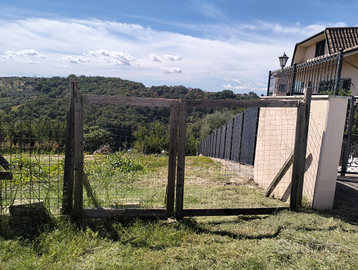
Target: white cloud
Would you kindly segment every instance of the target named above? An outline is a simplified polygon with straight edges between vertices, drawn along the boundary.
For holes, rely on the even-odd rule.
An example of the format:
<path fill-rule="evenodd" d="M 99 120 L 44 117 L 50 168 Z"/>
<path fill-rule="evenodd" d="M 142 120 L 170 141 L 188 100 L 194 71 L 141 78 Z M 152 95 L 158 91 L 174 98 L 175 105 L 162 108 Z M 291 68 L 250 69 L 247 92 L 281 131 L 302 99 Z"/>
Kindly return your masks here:
<path fill-rule="evenodd" d="M 163 67 L 159 69 L 165 73 L 169 73 L 167 74 L 174 73 L 182 73 L 182 70 L 180 68 L 176 67 L 168 68 L 167 67 Z"/>
<path fill-rule="evenodd" d="M 60 68 L 64 68 L 68 69 L 70 67 L 67 65 L 53 64 L 51 64 L 52 66 Z"/>
<path fill-rule="evenodd" d="M 161 62 L 161 59 L 160 61 L 161 57 L 160 56 L 153 54 L 149 54 L 150 61 L 153 62 Z"/>
<path fill-rule="evenodd" d="M 234 87 L 230 84 L 226 85 L 221 85 L 226 89 L 233 89 Z"/>
<path fill-rule="evenodd" d="M 6 51 L 4 55 L 1 56 L 1 59 L 6 60 L 10 60 L 23 62 L 34 63 L 40 63 L 37 61 L 30 60 L 28 59 L 35 58 L 40 58 L 45 59 L 45 56 L 44 56 L 40 54 L 36 51 L 32 49 L 24 49 L 26 50 L 21 50 L 17 51 L 11 50 Z"/>
<path fill-rule="evenodd" d="M 183 58 L 179 55 L 165 55 L 164 58 L 171 61 L 181 61 L 182 59 Z"/>
<path fill-rule="evenodd" d="M 90 60 L 86 58 L 79 56 L 81 57 L 75 57 L 68 55 L 66 56 L 61 57 L 60 63 L 61 62 L 65 62 L 73 64 L 77 64 L 90 62 Z"/>
<path fill-rule="evenodd" d="M 290 58 L 296 43 L 324 29 L 324 25 L 310 25 L 304 26 L 297 24 L 286 26 L 264 22 L 258 22 L 254 24 L 232 25 L 219 24 L 215 25 L 207 25 L 205 38 L 198 37 L 165 31 L 158 31 L 154 29 L 136 24 L 128 24 L 97 20 L 74 20 L 68 19 L 56 20 L 34 18 L 25 20 L 9 21 L 0 20 L 0 36 L 4 37 L 0 43 L 0 60 L 6 64 L 0 65 L 0 76 L 16 75 L 39 76 L 66 76 L 70 73 L 91 76 L 97 75 L 114 77 L 143 82 L 146 86 L 157 85 L 183 85 L 208 91 L 220 91 L 230 87 L 234 91 L 260 91 L 264 92 L 269 70 L 275 70 L 279 68 L 278 57 L 285 51 Z M 158 69 L 158 63 L 167 62 L 168 66 Z M 167 74 L 180 74 L 185 69 L 185 76 L 167 76 Z M 185 25 L 189 29 L 200 28 L 200 25 Z M 37 63 L 31 67 L 22 63 Z"/>
<path fill-rule="evenodd" d="M 86 55 L 94 57 L 99 59 L 99 61 L 105 61 L 111 64 L 112 65 L 127 66 L 131 66 L 129 62 L 136 61 L 134 57 L 129 54 L 121 52 L 115 51 L 110 51 L 103 49 L 95 51 L 91 51 Z"/>

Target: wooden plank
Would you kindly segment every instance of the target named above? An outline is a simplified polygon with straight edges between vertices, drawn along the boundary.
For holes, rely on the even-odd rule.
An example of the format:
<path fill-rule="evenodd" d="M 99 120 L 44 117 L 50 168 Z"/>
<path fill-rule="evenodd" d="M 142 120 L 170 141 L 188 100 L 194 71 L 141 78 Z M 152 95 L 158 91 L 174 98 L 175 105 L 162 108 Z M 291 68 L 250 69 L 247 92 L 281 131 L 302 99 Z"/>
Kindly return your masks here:
<path fill-rule="evenodd" d="M 171 99 L 152 98 L 132 97 L 116 96 L 88 95 L 84 95 L 84 102 L 87 104 L 101 104 L 122 105 L 139 106 L 170 107 L 170 105 L 172 101 Z"/>
<path fill-rule="evenodd" d="M 1 166 L 6 170 L 10 170 L 10 165 L 8 161 L 0 154 L 0 166 Z"/>
<path fill-rule="evenodd" d="M 278 100 L 263 99 L 259 100 L 188 100 L 188 108 L 216 108 L 229 107 L 233 108 L 238 107 L 243 107 L 247 108 L 252 107 L 297 107 L 298 105 L 298 101 Z"/>
<path fill-rule="evenodd" d="M 308 134 L 310 111 L 311 98 L 312 92 L 312 88 L 310 87 L 305 90 L 304 102 L 300 103 L 297 109 L 296 131 L 295 140 L 294 153 L 294 157 L 291 184 L 292 182 L 290 201 L 290 209 L 293 211 L 298 211 L 302 203 L 303 181 L 304 181 L 305 165 L 306 154 Z"/>
<path fill-rule="evenodd" d="M 185 167 L 185 154 L 186 140 L 187 118 L 187 101 L 183 100 L 180 100 L 179 124 L 179 129 L 178 152 L 178 156 L 177 175 L 176 198 L 176 218 L 180 220 L 183 218 L 183 207 L 184 189 Z"/>
<path fill-rule="evenodd" d="M 84 217 L 87 218 L 104 218 L 121 217 L 125 217 L 136 218 L 134 217 L 143 218 L 149 218 L 153 217 L 160 218 L 165 218 L 166 216 L 166 209 L 164 208 L 142 209 L 138 208 L 139 209 L 124 209 L 102 208 L 97 208 L 91 209 L 85 208 L 87 209 L 83 209 Z"/>
<path fill-rule="evenodd" d="M 120 216 L 124 216 L 125 212 L 125 209 L 121 209 L 103 208 L 96 208 L 92 209 L 88 208 L 84 208 L 86 209 L 83 209 L 83 217 L 88 218 L 100 218 L 98 219 L 105 218 L 116 217 Z"/>
<path fill-rule="evenodd" d="M 74 174 L 74 161 L 75 153 L 74 136 L 75 114 L 75 100 L 77 93 L 77 82 L 71 81 L 70 84 L 70 94 L 69 109 L 67 115 L 67 125 L 66 129 L 67 131 L 66 138 L 65 161 L 64 171 L 63 186 L 62 214 L 67 215 L 71 215 L 73 208 L 73 196 Z"/>
<path fill-rule="evenodd" d="M 170 217 L 174 216 L 175 188 L 176 161 L 177 147 L 177 135 L 178 131 L 179 113 L 179 107 L 180 105 L 178 101 L 172 101 L 170 109 L 171 110 L 170 115 L 170 134 L 169 151 L 168 174 L 168 181 L 166 193 L 166 202 L 167 216 Z"/>
<path fill-rule="evenodd" d="M 13 176 L 14 175 L 10 172 L 0 172 L 0 180 L 12 180 Z"/>
<path fill-rule="evenodd" d="M 281 168 L 277 174 L 274 178 L 269 187 L 267 188 L 265 196 L 268 197 L 269 197 L 278 184 L 284 176 L 291 166 L 293 162 L 294 155 L 294 151 L 293 150 Z"/>
<path fill-rule="evenodd" d="M 240 215 L 265 215 L 272 214 L 276 212 L 290 209 L 287 207 L 275 207 L 271 208 L 230 208 L 208 209 L 184 209 L 183 211 L 183 215 L 186 216 L 219 216 Z"/>
<path fill-rule="evenodd" d="M 166 209 L 162 208 L 146 209 L 136 208 L 138 209 L 132 208 L 127 208 L 126 210 L 125 208 L 125 212 L 124 216 L 127 217 L 132 217 L 145 218 L 154 217 L 163 218 L 167 217 L 167 213 Z"/>
<path fill-rule="evenodd" d="M 83 108 L 84 103 L 83 100 L 83 96 L 80 96 L 75 99 L 75 137 L 74 135 L 75 141 L 75 181 L 74 204 L 74 213 L 75 217 L 82 217 L 83 213 L 83 153 L 84 149 L 83 140 Z"/>

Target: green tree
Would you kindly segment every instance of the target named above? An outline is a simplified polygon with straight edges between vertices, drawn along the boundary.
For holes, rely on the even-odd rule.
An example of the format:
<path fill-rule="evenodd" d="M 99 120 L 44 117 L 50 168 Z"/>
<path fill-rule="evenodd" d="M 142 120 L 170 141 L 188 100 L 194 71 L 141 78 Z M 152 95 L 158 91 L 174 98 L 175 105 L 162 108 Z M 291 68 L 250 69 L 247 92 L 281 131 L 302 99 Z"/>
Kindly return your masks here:
<path fill-rule="evenodd" d="M 98 126 L 84 126 L 84 143 L 85 151 L 88 151 L 92 152 L 104 145 L 110 144 L 111 140 L 113 139 L 112 137 L 112 133 L 104 128 L 102 128 Z"/>
<path fill-rule="evenodd" d="M 212 114 L 206 115 L 205 119 L 204 117 L 204 122 L 202 126 L 200 131 L 202 139 L 207 137 L 217 129 L 219 128 L 231 119 L 233 118 L 233 116 L 231 112 L 227 110 L 222 110 L 224 111 L 216 111 Z"/>
<path fill-rule="evenodd" d="M 159 153 L 163 150 L 168 151 L 169 147 L 169 127 L 159 122 L 155 122 L 145 126 L 140 126 L 133 134 L 137 140 L 134 143 L 134 148 L 139 151 L 147 154 L 154 153 Z"/>

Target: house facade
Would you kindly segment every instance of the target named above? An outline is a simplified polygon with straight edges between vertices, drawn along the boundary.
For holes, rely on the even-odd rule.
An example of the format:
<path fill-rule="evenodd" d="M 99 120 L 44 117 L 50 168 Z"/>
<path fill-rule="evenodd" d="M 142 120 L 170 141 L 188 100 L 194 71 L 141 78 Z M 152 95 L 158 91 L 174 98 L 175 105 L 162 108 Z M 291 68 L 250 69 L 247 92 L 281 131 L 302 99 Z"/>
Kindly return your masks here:
<path fill-rule="evenodd" d="M 291 59 L 291 65 L 281 70 L 270 72 L 267 95 L 282 96 L 303 94 L 308 87 L 311 87 L 313 94 L 325 94 L 334 92 L 337 93 L 341 90 L 351 90 L 353 95 L 358 95 L 357 91 L 358 85 L 358 27 L 337 27 L 333 28 L 327 28 L 321 32 L 298 43 L 295 46 L 293 55 Z"/>

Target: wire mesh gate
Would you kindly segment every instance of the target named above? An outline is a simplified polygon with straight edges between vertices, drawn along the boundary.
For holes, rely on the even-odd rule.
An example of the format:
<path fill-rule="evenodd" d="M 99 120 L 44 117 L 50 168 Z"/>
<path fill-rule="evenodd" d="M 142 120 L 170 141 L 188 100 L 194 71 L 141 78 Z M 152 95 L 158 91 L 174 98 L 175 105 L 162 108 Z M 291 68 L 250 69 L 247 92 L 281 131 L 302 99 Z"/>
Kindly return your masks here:
<path fill-rule="evenodd" d="M 88 95 L 76 96 L 76 84 L 73 84 L 71 103 L 74 109 L 73 130 L 68 132 L 70 138 L 72 133 L 74 140 L 69 145 L 70 152 L 66 153 L 65 172 L 64 191 L 63 210 L 72 209 L 72 191 L 74 195 L 73 206 L 73 216 L 78 217 L 98 218 L 115 216 L 146 217 L 168 217 L 175 216 L 180 220 L 184 216 L 227 215 L 250 214 L 268 214 L 277 211 L 278 207 L 238 208 L 230 208 L 231 205 L 224 204 L 219 207 L 213 205 L 208 207 L 191 209 L 190 204 L 184 194 L 184 182 L 188 191 L 190 190 L 189 180 L 184 177 L 190 174 L 190 168 L 186 163 L 185 150 L 187 126 L 187 112 L 188 108 L 256 107 L 297 107 L 297 117 L 295 147 L 295 160 L 293 166 L 293 171 L 290 206 L 292 210 L 296 210 L 301 203 L 305 156 L 302 151 L 306 150 L 309 109 L 307 113 L 307 105 L 311 100 L 305 102 L 289 101 L 265 100 L 246 101 L 234 100 L 174 100 L 139 98 L 111 96 L 92 96 Z M 120 208 L 106 207 L 99 205 L 95 208 L 86 208 L 85 201 L 92 197 L 91 179 L 87 178 L 84 153 L 84 104 L 102 104 L 138 106 L 156 106 L 170 109 L 170 134 L 168 160 L 168 171 L 166 183 L 162 182 L 161 188 L 165 190 L 164 207 L 145 208 L 140 206 L 131 208 L 125 206 Z M 297 140 L 304 136 L 306 140 Z M 71 187 L 74 180 L 74 192 Z M 71 179 L 74 170 L 75 178 Z M 92 203 L 97 198 L 93 197 Z M 116 196 L 120 193 L 112 193 Z M 84 186 L 86 191 L 84 194 Z"/>
<path fill-rule="evenodd" d="M 358 142 L 358 136 L 357 131 L 358 123 L 357 110 L 358 108 L 356 103 L 357 99 L 356 97 L 352 97 L 350 101 L 350 107 L 349 105 L 348 115 L 345 128 L 345 133 L 343 137 L 343 141 L 341 154 L 340 165 L 338 169 L 342 176 L 348 173 L 358 174 L 358 152 L 357 148 Z"/>

